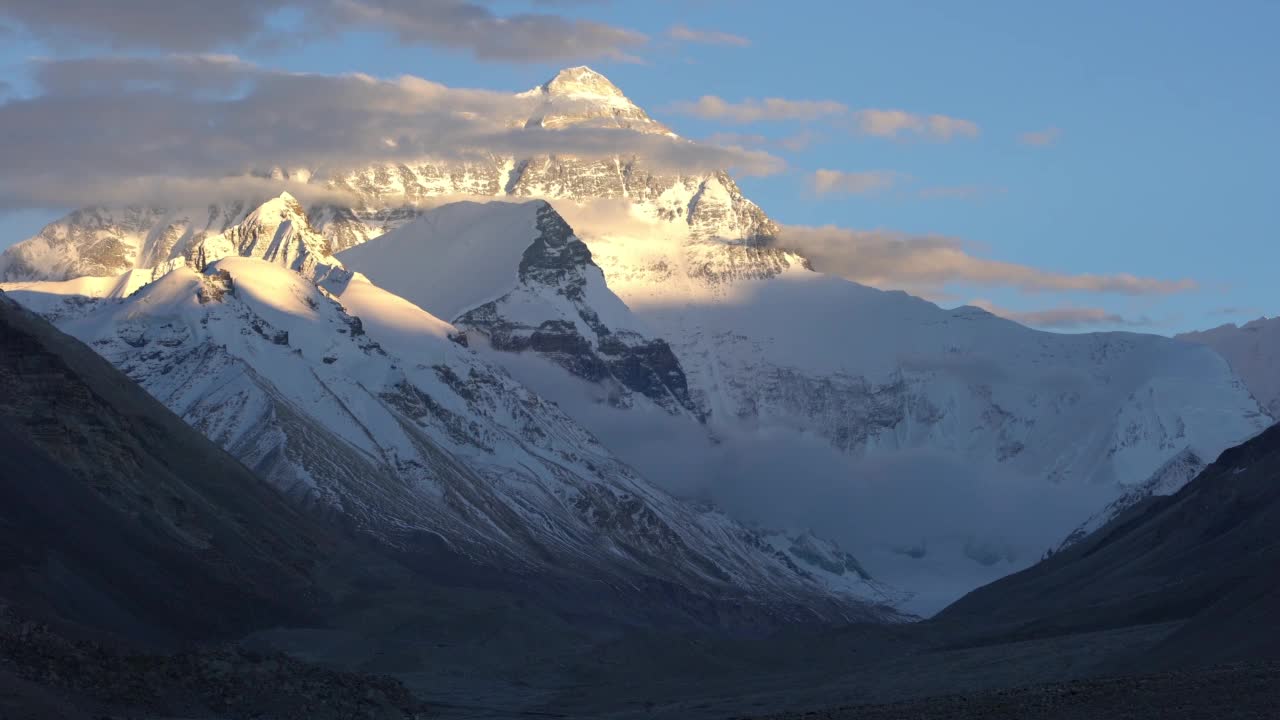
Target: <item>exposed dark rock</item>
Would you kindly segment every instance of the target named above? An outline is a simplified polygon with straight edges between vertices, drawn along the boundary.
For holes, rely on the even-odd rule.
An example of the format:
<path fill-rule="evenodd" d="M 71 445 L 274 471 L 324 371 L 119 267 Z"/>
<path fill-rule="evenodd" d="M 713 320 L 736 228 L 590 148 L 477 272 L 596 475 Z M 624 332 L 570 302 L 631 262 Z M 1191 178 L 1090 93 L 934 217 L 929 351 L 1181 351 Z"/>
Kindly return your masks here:
<path fill-rule="evenodd" d="M 571 305 L 578 321 L 551 317 L 535 327 L 510 320 L 501 314 L 509 295 L 466 312 L 457 322 L 486 334 L 492 347 L 503 352 L 535 352 L 555 362 L 574 375 L 594 383 L 613 383 L 620 391 L 609 395 L 614 404 L 629 404 L 629 393 L 641 394 L 671 413 L 687 412 L 704 421 L 706 414 L 690 396 L 687 379 L 674 353 L 665 340 L 646 338 L 636 333 L 607 327 L 587 301 L 584 289 L 592 282 L 604 285 L 603 273 L 594 263 L 589 248 L 574 235 L 572 229 L 551 206 L 543 203 L 537 214 L 538 235 L 524 253 L 518 270 L 522 288 L 536 293 L 550 291 L 565 298 Z"/>

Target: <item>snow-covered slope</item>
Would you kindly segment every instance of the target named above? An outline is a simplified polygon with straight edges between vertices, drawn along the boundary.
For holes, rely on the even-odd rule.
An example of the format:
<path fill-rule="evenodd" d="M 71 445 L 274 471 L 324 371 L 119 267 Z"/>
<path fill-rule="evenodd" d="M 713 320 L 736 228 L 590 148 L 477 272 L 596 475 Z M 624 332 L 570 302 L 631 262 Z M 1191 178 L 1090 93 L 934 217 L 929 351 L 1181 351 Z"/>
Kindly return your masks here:
<path fill-rule="evenodd" d="M 1224 357 L 1261 404 L 1273 417 L 1280 418 L 1280 318 L 1270 318 L 1262 317 L 1240 326 L 1227 324 L 1209 330 L 1187 333 L 1176 336 L 1180 340 L 1209 346 Z"/>
<path fill-rule="evenodd" d="M 459 344 L 457 329 L 347 270 L 331 269 L 318 286 L 283 266 L 255 258 L 229 257 L 207 265 L 203 273 L 179 267 L 124 299 L 104 297 L 88 312 L 65 318 L 61 327 L 85 341 L 195 427 L 296 499 L 326 506 L 394 544 L 422 530 L 439 536 L 458 552 L 486 565 L 521 571 L 564 572 L 639 586 L 673 582 L 692 597 L 730 599 L 794 612 L 892 617 L 876 605 L 894 597 L 851 565 L 836 572 L 805 536 L 785 537 L 744 528 L 716 510 L 694 508 L 648 485 L 562 412 Z M 28 285 L 18 300 L 48 309 L 51 301 L 31 302 L 41 287 Z M 49 284 L 49 294 L 68 289 L 64 284 Z"/>
<path fill-rule="evenodd" d="M 1127 495 L 1175 457 L 1209 457 L 1258 431 L 1270 421 L 1221 359 L 1208 350 L 1160 337 L 1125 333 L 1062 335 L 1034 331 L 972 307 L 948 310 L 900 292 L 882 292 L 813 271 L 798 255 L 733 239 L 703 237 L 632 207 L 627 217 L 602 222 L 599 213 L 583 214 L 581 251 L 557 254 L 547 277 L 529 271 L 541 256 L 543 231 L 526 208 L 524 226 L 511 221 L 520 208 L 494 203 L 442 206 L 415 222 L 339 256 L 378 283 L 491 339 L 492 358 L 572 414 L 643 472 L 689 494 L 711 496 L 749 518 L 776 525 L 816 526 L 865 552 L 878 547 L 885 552 L 873 570 L 938 573 L 955 569 L 933 564 L 972 564 L 979 575 L 955 581 L 951 594 L 1027 565 L 1100 507 Z M 571 386 L 547 380 L 528 361 L 505 358 L 511 352 L 542 355 L 583 380 L 599 380 L 590 368 L 601 336 L 591 332 L 592 318 L 659 339 L 674 352 L 671 368 L 703 427 L 638 411 L 633 420 L 600 413 Z M 792 458 L 789 466 L 740 467 L 725 457 L 725 447 Z M 877 522 L 875 509 L 897 504 L 897 512 L 918 513 L 878 539 L 859 526 Z M 635 437 L 658 433 L 682 445 L 635 447 Z M 867 485 L 882 474 L 901 485 L 897 491 Z M 471 268 L 479 268 L 475 285 L 451 288 Z M 914 511 L 898 498 L 923 493 Z M 566 277 L 580 283 L 591 292 L 566 290 Z M 536 329 L 563 328 L 537 343 Z M 945 522 L 925 522 L 932 513 L 948 513 Z M 995 514 L 1004 505 L 1021 518 Z M 683 469 L 668 457 L 686 457 Z M 1009 537 L 1009 524 L 1025 527 Z M 848 510 L 833 518 L 832 506 Z"/>
<path fill-rule="evenodd" d="M 1212 352 L 1162 337 L 1123 333 L 1060 335 L 1031 330 L 972 307 L 947 310 L 900 292 L 883 292 L 811 271 L 796 257 L 785 254 L 753 256 L 747 247 L 695 238 L 578 226 L 613 291 L 677 353 L 695 402 L 710 409 L 710 425 L 719 436 L 819 437 L 851 460 L 828 475 L 859 479 L 896 475 L 905 498 L 924 493 L 916 503 L 897 501 L 875 481 L 851 498 L 831 491 L 832 479 L 793 492 L 821 507 L 836 498 L 849 505 L 856 521 L 877 524 L 879 514 L 855 509 L 884 502 L 914 519 L 885 527 L 882 542 L 895 544 L 923 563 L 946 546 L 959 547 L 953 567 L 970 561 L 981 575 L 956 581 L 947 594 L 1026 566 L 1083 520 L 1089 506 L 1105 506 L 1184 451 L 1206 459 L 1258 432 L 1271 422 L 1228 366 Z M 913 569 L 890 545 L 882 563 L 851 536 L 836 535 L 877 571 L 910 586 Z M 789 497 L 752 503 L 765 517 Z M 838 533 L 836 520 L 824 517 L 823 532 Z M 824 511 L 802 510 L 819 522 Z"/>

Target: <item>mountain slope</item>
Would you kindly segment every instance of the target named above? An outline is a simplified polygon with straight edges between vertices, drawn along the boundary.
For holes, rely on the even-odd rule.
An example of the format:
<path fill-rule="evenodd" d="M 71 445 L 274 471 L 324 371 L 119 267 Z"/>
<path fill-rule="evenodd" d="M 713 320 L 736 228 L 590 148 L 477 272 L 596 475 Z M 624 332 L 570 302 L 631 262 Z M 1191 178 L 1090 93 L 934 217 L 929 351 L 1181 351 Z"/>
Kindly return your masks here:
<path fill-rule="evenodd" d="M 426 533 L 474 563 L 520 573 L 553 573 L 633 584 L 673 584 L 693 597 L 733 599 L 785 613 L 893 615 L 873 606 L 890 598 L 879 585 L 855 573 L 807 565 L 716 511 L 696 510 L 647 485 L 566 416 L 458 343 L 459 331 L 348 271 L 333 268 L 317 287 L 297 273 L 256 258 L 226 258 L 208 266 L 204 275 L 187 268 L 175 270 L 123 300 L 103 300 L 91 311 L 64 324 L 210 438 L 300 502 L 346 517 L 393 546 L 405 546 Z"/>
<path fill-rule="evenodd" d="M 1209 346 L 1224 357 L 1262 405 L 1272 416 L 1280 418 L 1280 377 L 1274 370 L 1280 362 L 1280 318 L 1267 318 L 1263 317 L 1240 326 L 1226 324 L 1209 330 L 1179 334 L 1176 339 Z"/>
<path fill-rule="evenodd" d="M 0 294 L 0 444 L 0 597 L 36 616 L 134 640 L 160 643 L 211 637 L 308 615 L 308 607 L 322 601 L 313 576 L 338 542 L 331 531 L 302 515 L 276 492 L 81 344 Z"/>
<path fill-rule="evenodd" d="M 972 307 L 948 311 L 903 293 L 883 292 L 811 271 L 803 258 L 783 250 L 726 238 L 706 239 L 664 224 L 585 213 L 573 239 L 584 238 L 576 260 L 559 253 L 554 274 L 529 273 L 541 230 L 510 221 L 520 210 L 492 203 L 446 205 L 385 236 L 339 254 L 341 260 L 378 283 L 486 338 L 490 357 L 600 434 L 605 444 L 648 475 L 685 494 L 710 497 L 745 518 L 775 526 L 816 527 L 865 559 L 874 550 L 881 572 L 968 574 L 942 593 L 957 593 L 1033 562 L 1099 507 L 1135 494 L 1131 478 L 1151 476 L 1178 456 L 1208 457 L 1264 428 L 1270 422 L 1221 359 L 1211 352 L 1159 337 L 1130 334 L 1058 335 L 1031 330 Z M 599 384 L 605 380 L 596 318 L 602 326 L 630 328 L 670 349 L 673 359 L 664 363 L 703 428 L 639 411 L 633 418 L 604 414 L 575 388 L 528 364 L 523 355 L 540 355 L 578 378 Z M 597 395 L 614 408 L 631 407 L 605 385 Z M 566 291 L 563 282 L 589 276 L 591 292 Z M 907 520 L 890 527 L 883 519 L 890 505 Z M 821 507 L 848 506 L 850 514 L 833 517 Z M 900 484 L 900 492 L 875 479 L 883 475 Z M 778 481 L 803 467 L 800 480 Z"/>
<path fill-rule="evenodd" d="M 974 620 L 1012 635 L 1031 637 L 1158 622 L 1185 621 L 1152 658 L 1159 664 L 1191 663 L 1209 664 L 1247 659 L 1280 659 L 1280 516 L 1280 428 L 1272 427 L 1257 437 L 1226 452 L 1179 492 L 1137 505 L 1082 541 L 1029 569 L 971 593 L 938 616 L 940 621 Z"/>

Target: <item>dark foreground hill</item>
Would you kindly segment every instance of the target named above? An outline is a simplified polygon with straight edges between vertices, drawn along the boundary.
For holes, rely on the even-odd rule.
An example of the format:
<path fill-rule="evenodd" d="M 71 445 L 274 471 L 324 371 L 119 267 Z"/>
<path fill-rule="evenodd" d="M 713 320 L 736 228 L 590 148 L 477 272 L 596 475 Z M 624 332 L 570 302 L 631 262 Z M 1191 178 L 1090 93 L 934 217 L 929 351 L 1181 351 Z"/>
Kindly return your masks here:
<path fill-rule="evenodd" d="M 134 641 L 162 645 L 217 636 L 298 616 L 319 601 L 314 577 L 320 560 L 335 551 L 335 536 L 293 508 L 279 494 L 165 408 L 90 349 L 0 295 L 0 559 L 0 597 L 43 620 L 79 626 Z"/>
<path fill-rule="evenodd" d="M 1077 545 L 1026 570 L 970 593 L 937 616 L 940 623 L 974 623 L 989 627 L 993 637 L 1028 638 L 1156 623 L 1181 622 L 1176 632 L 1140 661 L 1146 668 L 1199 665 L 1245 660 L 1280 660 L 1280 425 L 1228 451 L 1176 495 L 1154 498 L 1134 508 Z"/>
<path fill-rule="evenodd" d="M 342 533 L 292 508 L 286 500 L 90 350 L 0 295 L 0 588 L 0 714 L 1 718 L 183 717 L 415 717 L 422 708 L 397 681 L 323 669 L 281 656 L 211 645 L 272 624 L 310 622 L 330 602 L 317 579 L 326 572 L 326 562 L 349 544 Z"/>

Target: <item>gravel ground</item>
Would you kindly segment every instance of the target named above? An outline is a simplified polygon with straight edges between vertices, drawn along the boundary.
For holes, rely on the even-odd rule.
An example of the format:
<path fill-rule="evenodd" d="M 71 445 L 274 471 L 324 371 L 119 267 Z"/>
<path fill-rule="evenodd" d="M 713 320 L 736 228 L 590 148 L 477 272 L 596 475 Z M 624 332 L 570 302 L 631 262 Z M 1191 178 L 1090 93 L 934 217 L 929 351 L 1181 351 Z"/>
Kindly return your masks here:
<path fill-rule="evenodd" d="M 855 706 L 796 714 L 763 716 L 759 720 L 1065 720 L 1270 720 L 1280 717 L 1280 663 L 1224 667 L 1211 670 L 1079 681 L 965 695 L 948 696 L 895 704 Z"/>

